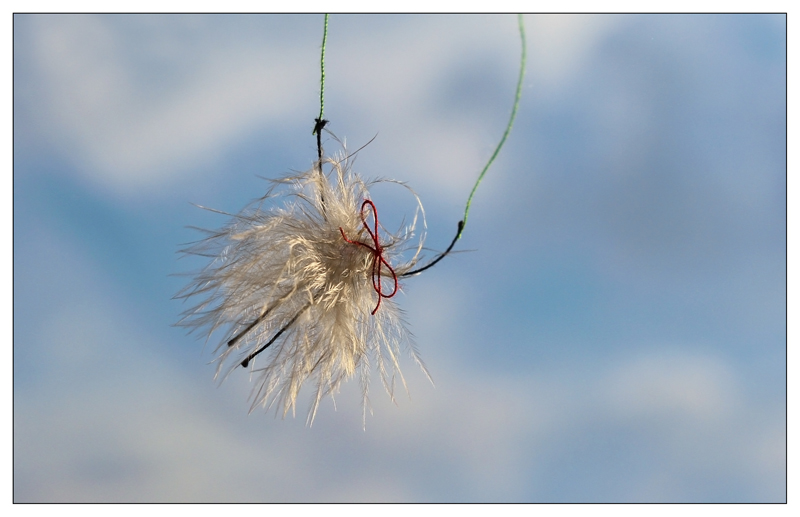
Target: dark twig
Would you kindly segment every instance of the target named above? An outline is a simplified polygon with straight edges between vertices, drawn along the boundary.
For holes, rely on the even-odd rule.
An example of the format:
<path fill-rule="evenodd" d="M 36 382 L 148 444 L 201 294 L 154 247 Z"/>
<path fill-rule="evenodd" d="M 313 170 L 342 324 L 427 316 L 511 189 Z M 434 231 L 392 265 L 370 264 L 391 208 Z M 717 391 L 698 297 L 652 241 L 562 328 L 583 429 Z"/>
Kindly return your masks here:
<path fill-rule="evenodd" d="M 440 261 L 447 255 L 450 253 L 456 242 L 460 238 L 464 225 L 464 221 L 459 221 L 458 226 L 458 230 L 456 235 L 446 250 L 430 263 L 418 269 L 411 271 L 405 273 L 399 276 L 403 277 L 415 275 L 420 273 L 432 267 Z"/>
<path fill-rule="evenodd" d="M 287 324 L 282 327 L 272 339 L 256 351 L 248 355 L 241 363 L 241 367 L 247 367 L 250 361 L 251 360 L 270 346 L 294 323 L 297 319 L 310 305 L 310 302 L 300 310 Z"/>

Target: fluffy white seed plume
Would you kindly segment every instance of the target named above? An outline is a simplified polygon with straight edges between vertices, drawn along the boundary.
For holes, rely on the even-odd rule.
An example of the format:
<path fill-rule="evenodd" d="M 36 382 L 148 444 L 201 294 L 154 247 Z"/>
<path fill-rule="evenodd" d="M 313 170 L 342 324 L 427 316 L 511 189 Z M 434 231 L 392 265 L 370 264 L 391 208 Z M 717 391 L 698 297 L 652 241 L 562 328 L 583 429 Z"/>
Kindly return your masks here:
<path fill-rule="evenodd" d="M 224 334 L 219 347 L 217 376 L 225 376 L 241 364 L 256 376 L 251 410 L 260 405 L 294 413 L 298 392 L 308 380 L 316 385 L 308 417 L 311 425 L 322 397 L 336 394 L 342 382 L 359 373 L 363 392 L 364 418 L 368 404 L 368 387 L 372 361 L 377 367 L 384 386 L 392 399 L 397 377 L 406 386 L 398 363 L 402 347 L 406 349 L 427 376 L 427 371 L 415 352 L 397 305 L 390 299 L 399 288 L 397 278 L 413 269 L 421 253 L 424 234 L 412 245 L 417 219 L 397 234 L 391 234 L 378 224 L 377 210 L 369 197 L 368 184 L 351 170 L 347 155 L 321 161 L 331 169 L 326 176 L 319 165 L 308 172 L 274 181 L 274 186 L 265 197 L 231 218 L 230 222 L 219 231 L 204 231 L 208 237 L 181 251 L 187 254 L 208 257 L 212 260 L 177 297 L 202 301 L 184 313 L 179 325 L 210 334 L 218 330 Z M 283 206 L 264 207 L 281 195 L 288 196 Z M 391 265 L 408 254 L 414 255 L 406 263 Z M 418 213 L 424 213 L 417 197 Z"/>

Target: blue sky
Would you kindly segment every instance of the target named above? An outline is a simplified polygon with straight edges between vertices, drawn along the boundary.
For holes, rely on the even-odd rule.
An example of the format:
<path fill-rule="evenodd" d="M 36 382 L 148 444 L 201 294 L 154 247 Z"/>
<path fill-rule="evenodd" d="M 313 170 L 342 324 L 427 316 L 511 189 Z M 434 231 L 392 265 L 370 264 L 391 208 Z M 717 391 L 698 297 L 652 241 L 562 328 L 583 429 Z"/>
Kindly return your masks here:
<path fill-rule="evenodd" d="M 14 491 L 15 501 L 248 501 L 603 502 L 607 501 L 778 502 L 786 499 L 786 17 L 778 15 L 526 16 L 529 59 L 520 112 L 509 140 L 475 197 L 460 251 L 420 276 L 404 281 L 400 302 L 435 387 L 407 359 L 402 365 L 410 387 L 393 405 L 375 384 L 364 432 L 357 381 L 345 386 L 335 409 L 328 399 L 310 428 L 305 426 L 306 395 L 295 418 L 248 410 L 251 385 L 244 371 L 214 384 L 213 347 L 173 326 L 185 306 L 172 298 L 200 262 L 178 258 L 179 245 L 198 237 L 187 226 L 220 227 L 225 218 L 196 209 L 191 202 L 234 213 L 266 191 L 266 179 L 309 168 L 316 154 L 311 129 L 318 112 L 318 66 L 322 16 L 18 15 L 14 17 Z M 422 198 L 428 221 L 427 245 L 438 250 L 448 245 L 472 185 L 502 133 L 511 107 L 520 51 L 514 16 L 334 16 L 330 19 L 325 113 L 332 131 L 355 149 L 378 135 L 360 154 L 354 168 L 364 177 L 407 181 Z M 414 209 L 405 193 L 386 188 L 375 193 L 386 226 L 395 226 Z"/>

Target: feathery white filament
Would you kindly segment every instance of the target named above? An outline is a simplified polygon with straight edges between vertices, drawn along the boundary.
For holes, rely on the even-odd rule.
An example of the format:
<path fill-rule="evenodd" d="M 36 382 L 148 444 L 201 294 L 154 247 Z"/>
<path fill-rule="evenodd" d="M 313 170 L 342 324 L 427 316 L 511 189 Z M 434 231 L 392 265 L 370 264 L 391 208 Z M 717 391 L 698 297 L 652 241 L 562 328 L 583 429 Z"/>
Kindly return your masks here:
<path fill-rule="evenodd" d="M 266 196 L 237 215 L 220 231 L 206 231 L 207 237 L 182 251 L 187 254 L 211 257 L 211 261 L 177 297 L 202 300 L 186 312 L 179 324 L 193 330 L 205 329 L 209 336 L 217 329 L 225 334 L 219 348 L 217 376 L 224 376 L 244 362 L 257 377 L 251 407 L 277 405 L 284 415 L 294 411 L 299 390 L 308 380 L 317 384 L 307 419 L 311 425 L 322 397 L 336 394 L 342 382 L 359 372 L 366 411 L 371 360 L 375 362 L 384 386 L 393 400 L 396 378 L 406 385 L 399 367 L 400 350 L 404 347 L 427 375 L 404 326 L 398 306 L 390 299 L 384 299 L 373 316 L 378 294 L 373 286 L 373 261 L 380 259 L 367 246 L 355 245 L 347 239 L 371 245 L 362 212 L 362 203 L 369 198 L 368 184 L 351 171 L 347 155 L 322 161 L 332 168 L 327 176 L 319 166 L 307 172 L 278 180 Z M 417 219 L 416 214 L 411 224 L 396 235 L 383 231 L 379 239 L 382 257 L 391 264 L 397 277 L 413 269 L 421 254 L 424 235 L 412 246 Z M 266 201 L 275 198 L 280 187 L 290 188 L 289 198 L 283 207 L 263 208 Z M 406 263 L 393 264 L 409 253 L 414 254 Z M 378 268 L 380 275 L 392 277 L 387 268 Z M 424 221 L 422 206 L 415 194 Z"/>

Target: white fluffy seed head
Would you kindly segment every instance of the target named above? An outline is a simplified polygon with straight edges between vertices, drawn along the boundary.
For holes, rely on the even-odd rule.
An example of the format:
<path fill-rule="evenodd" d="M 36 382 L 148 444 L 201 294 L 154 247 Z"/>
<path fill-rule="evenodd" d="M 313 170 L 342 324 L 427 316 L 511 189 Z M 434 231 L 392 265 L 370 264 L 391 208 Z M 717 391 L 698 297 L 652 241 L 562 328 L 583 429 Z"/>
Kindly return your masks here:
<path fill-rule="evenodd" d="M 374 360 L 386 390 L 393 399 L 396 379 L 405 384 L 399 365 L 400 350 L 405 348 L 427 376 L 427 371 L 415 352 L 397 305 L 389 298 L 380 298 L 373 284 L 373 271 L 379 272 L 384 285 L 394 286 L 393 274 L 386 266 L 375 268 L 375 243 L 365 228 L 364 217 L 374 230 L 372 212 L 362 212 L 364 200 L 370 199 L 367 184 L 351 170 L 347 155 L 322 161 L 331 168 L 327 176 L 319 168 L 275 181 L 269 194 L 235 216 L 220 231 L 206 231 L 207 237 L 182 251 L 187 254 L 211 257 L 211 261 L 177 297 L 200 301 L 184 313 L 179 325 L 211 334 L 218 329 L 224 335 L 219 347 L 217 376 L 224 377 L 249 357 L 248 368 L 257 376 L 251 408 L 276 406 L 285 415 L 294 411 L 299 390 L 309 380 L 316 385 L 307 420 L 311 425 L 322 397 L 337 393 L 341 383 L 358 373 L 361 380 L 365 418 L 371 365 Z M 393 235 L 381 227 L 379 238 L 383 257 L 399 276 L 412 270 L 419 260 L 424 235 L 412 246 L 417 216 L 410 225 Z M 282 187 L 291 189 L 283 207 L 264 208 L 265 204 L 278 196 Z M 413 255 L 403 263 L 395 264 L 407 254 Z M 416 196 L 419 214 L 423 209 Z M 252 357 L 267 344 L 269 348 Z"/>

